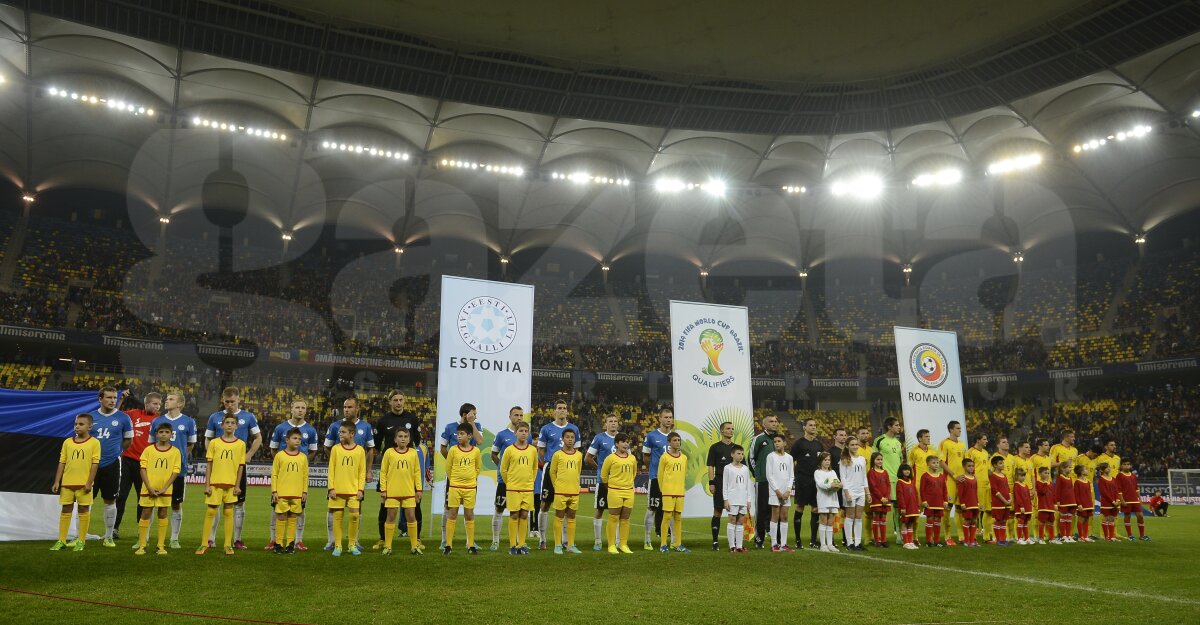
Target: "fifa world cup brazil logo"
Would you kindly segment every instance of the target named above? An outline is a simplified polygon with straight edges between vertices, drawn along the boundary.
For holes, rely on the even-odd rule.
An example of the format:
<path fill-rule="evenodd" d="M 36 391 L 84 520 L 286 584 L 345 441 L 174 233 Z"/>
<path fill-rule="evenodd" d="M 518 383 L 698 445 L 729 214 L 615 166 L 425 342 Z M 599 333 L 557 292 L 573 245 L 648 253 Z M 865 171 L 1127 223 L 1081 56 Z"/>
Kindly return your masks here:
<path fill-rule="evenodd" d="M 716 330 L 708 327 L 699 334 L 699 343 L 701 348 L 707 356 L 708 362 L 705 368 L 703 369 L 703 373 L 712 376 L 717 376 L 725 374 L 718 363 L 721 352 L 724 348 L 723 336 Z"/>

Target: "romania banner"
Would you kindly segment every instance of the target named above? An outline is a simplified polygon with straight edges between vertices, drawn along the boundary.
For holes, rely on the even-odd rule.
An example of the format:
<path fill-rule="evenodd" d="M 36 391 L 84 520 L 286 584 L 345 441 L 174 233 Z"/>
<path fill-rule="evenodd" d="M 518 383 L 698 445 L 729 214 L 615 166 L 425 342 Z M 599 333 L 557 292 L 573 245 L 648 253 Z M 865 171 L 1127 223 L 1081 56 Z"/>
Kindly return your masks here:
<path fill-rule="evenodd" d="M 713 501 L 708 489 L 707 454 L 710 445 L 720 440 L 720 425 L 727 421 L 735 425 L 734 442 L 747 447 L 754 434 L 753 405 L 751 383 L 750 344 L 747 308 L 677 301 L 670 301 L 670 314 L 675 430 L 681 434 L 683 452 L 688 456 L 688 470 L 685 515 L 691 517 L 712 517 Z"/>
<path fill-rule="evenodd" d="M 433 444 L 435 467 L 433 510 L 444 511 L 446 492 L 446 466 L 440 450 L 447 427 L 459 423 L 459 408 L 467 402 L 477 407 L 476 425 L 483 431 L 484 440 L 480 448 L 483 466 L 478 485 L 475 510 L 490 515 L 494 512 L 497 467 L 490 461 L 490 450 L 496 432 L 508 425 L 508 410 L 519 405 L 529 414 L 531 404 L 534 286 L 442 276 L 440 341 L 437 386 L 437 425 Z M 456 444 L 452 434 L 449 445 Z"/>
<path fill-rule="evenodd" d="M 917 444 L 916 435 L 920 429 L 928 429 L 931 434 L 931 445 L 935 447 L 946 437 L 948 421 L 959 420 L 963 427 L 962 440 L 967 442 L 967 424 L 965 419 L 961 373 L 956 332 L 901 327 L 897 326 L 894 331 L 906 448 L 910 449 Z"/>

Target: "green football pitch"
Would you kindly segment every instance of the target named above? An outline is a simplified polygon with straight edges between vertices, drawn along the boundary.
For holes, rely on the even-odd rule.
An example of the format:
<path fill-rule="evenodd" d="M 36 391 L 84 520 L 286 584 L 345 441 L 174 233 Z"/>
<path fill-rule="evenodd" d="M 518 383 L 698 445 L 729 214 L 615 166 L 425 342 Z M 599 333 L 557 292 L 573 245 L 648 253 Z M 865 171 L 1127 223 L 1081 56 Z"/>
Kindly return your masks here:
<path fill-rule="evenodd" d="M 287 556 L 264 552 L 269 509 L 266 489 L 251 488 L 244 537 L 251 549 L 227 557 L 218 549 L 196 557 L 202 520 L 202 492 L 190 486 L 181 538 L 185 548 L 165 556 L 133 556 L 132 504 L 118 548 L 104 548 L 95 540 L 82 552 L 48 552 L 49 542 L 0 544 L 0 623 L 35 623 L 48 621 L 88 623 L 192 623 L 236 620 L 293 623 L 596 623 L 600 622 L 757 623 L 831 622 L 880 623 L 1097 623 L 1141 620 L 1177 623 L 1200 623 L 1200 508 L 1175 507 L 1166 519 L 1146 519 L 1153 542 L 905 550 L 895 547 L 838 555 L 805 550 L 790 555 L 753 550 L 745 555 L 711 551 L 708 519 L 692 519 L 685 524 L 685 542 L 694 552 L 687 554 L 642 551 L 641 508 L 634 511 L 630 556 L 592 551 L 591 500 L 586 497 L 576 539 L 584 554 L 556 556 L 544 550 L 522 558 L 485 550 L 490 541 L 490 517 L 479 517 L 476 532 L 484 553 L 472 557 L 464 553 L 460 518 L 456 553 L 447 558 L 436 553 L 438 516 L 426 529 L 427 556 L 409 556 L 405 539 L 396 538 L 397 554 L 386 558 L 369 549 L 376 539 L 377 494 L 369 492 L 361 541 L 368 549 L 362 556 L 334 558 L 321 550 L 325 540 L 324 506 L 312 506 L 305 538 L 311 551 Z M 95 514 L 91 531 L 102 529 L 101 515 Z"/>

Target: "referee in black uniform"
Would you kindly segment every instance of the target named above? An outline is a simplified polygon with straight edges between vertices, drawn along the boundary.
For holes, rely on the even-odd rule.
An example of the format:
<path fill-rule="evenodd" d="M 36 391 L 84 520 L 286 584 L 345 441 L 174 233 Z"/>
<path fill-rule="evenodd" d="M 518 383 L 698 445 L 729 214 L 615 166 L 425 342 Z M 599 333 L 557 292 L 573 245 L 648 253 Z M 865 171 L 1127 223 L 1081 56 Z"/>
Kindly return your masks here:
<path fill-rule="evenodd" d="M 712 536 L 712 550 L 719 551 L 720 520 L 724 509 L 723 485 L 723 473 L 725 466 L 731 462 L 732 437 L 734 433 L 734 425 L 730 422 L 725 422 L 720 425 L 721 440 L 709 447 L 706 465 L 709 473 L 709 485 L 712 495 L 714 510 L 711 522 Z"/>
<path fill-rule="evenodd" d="M 766 463 L 767 457 L 773 450 L 773 438 L 777 430 L 777 416 L 769 415 L 762 419 L 763 432 L 754 437 L 751 443 L 749 459 L 750 469 L 756 481 L 756 514 L 755 546 L 760 549 L 764 548 L 764 542 L 770 523 L 769 487 L 766 477 Z"/>
<path fill-rule="evenodd" d="M 790 452 L 795 465 L 795 509 L 793 519 L 797 550 L 802 548 L 801 536 L 803 513 L 805 506 L 810 507 L 810 547 L 818 548 L 817 537 L 819 523 L 819 516 L 817 512 L 817 490 L 813 474 L 818 469 L 818 455 L 824 451 L 823 444 L 816 438 L 817 426 L 815 419 L 810 419 L 803 421 L 803 434 L 794 442 Z"/>
<path fill-rule="evenodd" d="M 378 420 L 375 427 L 375 446 L 380 457 L 390 448 L 394 446 L 396 432 L 401 429 L 408 431 L 412 448 L 416 448 L 420 443 L 420 421 L 412 412 L 405 410 L 406 395 L 401 391 L 395 390 L 388 396 L 389 411 Z M 375 544 L 375 549 L 381 549 L 384 545 L 384 529 L 387 513 L 382 499 L 381 499 L 378 517 L 379 542 Z M 414 511 L 419 529 L 422 521 L 421 507 L 419 504 Z M 408 534 L 406 526 L 402 531 L 402 535 Z M 379 487 L 377 482 L 377 492 Z"/>

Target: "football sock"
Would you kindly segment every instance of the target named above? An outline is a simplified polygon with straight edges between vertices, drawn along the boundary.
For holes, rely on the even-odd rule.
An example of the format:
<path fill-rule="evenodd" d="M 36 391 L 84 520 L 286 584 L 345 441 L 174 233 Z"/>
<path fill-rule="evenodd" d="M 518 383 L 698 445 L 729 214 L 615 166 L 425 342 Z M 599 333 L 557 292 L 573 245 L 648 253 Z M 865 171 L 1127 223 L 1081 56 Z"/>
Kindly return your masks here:
<path fill-rule="evenodd" d="M 1130 516 L 1125 516 L 1123 521 L 1127 536 L 1132 536 L 1131 521 Z"/>
<path fill-rule="evenodd" d="M 532 526 L 532 531 L 539 531 L 543 530 L 543 526 L 540 523 L 540 515 L 531 513 L 529 519 Z M 540 491 L 535 488 L 533 508 L 533 511 L 539 511 L 541 508 L 541 500 Z"/>
<path fill-rule="evenodd" d="M 942 539 L 941 532 L 941 524 L 934 524 L 934 543 L 940 543 Z"/>
<path fill-rule="evenodd" d="M 862 537 L 863 519 L 860 517 L 854 519 L 853 523 L 854 525 L 854 544 L 861 546 L 862 542 Z"/>
<path fill-rule="evenodd" d="M 510 519 L 509 528 L 509 540 L 510 548 L 514 548 L 518 546 L 518 541 L 517 534 L 520 524 L 518 519 Z"/>
<path fill-rule="evenodd" d="M 335 549 L 340 549 L 342 544 L 344 510 L 337 510 L 332 512 L 333 522 L 333 541 Z"/>
<path fill-rule="evenodd" d="M 138 520 L 138 545 L 144 548 L 148 541 L 150 525 L 150 519 L 143 519 L 139 517 Z"/>
<path fill-rule="evenodd" d="M 788 525 L 785 519 L 776 523 L 779 534 L 779 541 L 777 544 L 781 546 L 787 546 L 788 532 Z M 677 546 L 681 541 L 681 539 L 677 539 Z M 678 515 L 679 513 L 674 513 Z"/>
<path fill-rule="evenodd" d="M 416 520 L 405 523 L 408 530 L 408 536 L 410 543 L 410 549 L 417 549 L 419 541 L 419 532 Z"/>
<path fill-rule="evenodd" d="M 206 508 L 204 522 L 204 532 L 202 535 L 202 543 L 204 540 L 204 535 L 211 535 L 214 529 L 216 513 L 216 508 L 212 506 L 207 506 Z"/>
<path fill-rule="evenodd" d="M 232 546 L 233 538 L 233 527 L 234 513 L 233 509 L 229 507 L 225 507 L 223 511 L 223 521 L 225 533 L 225 541 L 224 545 L 227 549 Z"/>
<path fill-rule="evenodd" d="M 442 517 L 441 532 L 442 530 L 441 543 L 443 546 L 448 545 L 447 539 L 448 535 L 447 530 L 448 516 L 446 513 L 445 509 L 444 509 Z"/>
<path fill-rule="evenodd" d="M 160 517 L 158 520 L 158 540 L 157 545 L 159 549 L 164 548 L 165 543 L 168 530 L 169 532 L 169 519 L 166 517 Z"/>
<path fill-rule="evenodd" d="M 575 544 L 575 536 L 577 525 L 577 519 L 573 517 L 566 520 L 567 530 L 566 544 L 570 546 Z"/>
<path fill-rule="evenodd" d="M 963 526 L 964 538 L 963 543 L 969 545 L 974 543 L 976 535 L 974 525 L 972 522 L 964 522 Z"/>
<path fill-rule="evenodd" d="M 285 525 L 285 534 L 284 538 L 285 542 L 285 546 L 289 545 L 293 545 L 296 541 L 298 518 L 295 516 L 289 516 Z"/>
<path fill-rule="evenodd" d="M 278 515 L 273 506 L 270 513 L 270 521 L 268 525 L 270 529 L 270 543 L 276 543 L 278 539 L 281 539 L 278 524 Z"/>
<path fill-rule="evenodd" d="M 648 544 L 652 544 L 655 531 L 655 510 L 647 509 L 644 518 L 644 542 Z"/>
<path fill-rule="evenodd" d="M 720 516 L 714 516 L 711 520 L 711 524 L 712 542 L 719 542 L 720 524 Z"/>
<path fill-rule="evenodd" d="M 619 524 L 619 535 L 620 547 L 624 548 L 628 548 L 628 538 L 630 531 L 630 519 L 626 518 L 621 518 Z"/>
<path fill-rule="evenodd" d="M 660 529 L 660 534 L 659 532 L 662 547 L 666 547 L 669 543 L 670 536 L 669 531 L 669 527 L 671 520 L 671 516 L 664 515 Z"/>
<path fill-rule="evenodd" d="M 660 508 L 653 511 L 654 515 L 654 524 L 650 527 L 654 528 L 661 527 L 664 514 L 661 508 Z"/>
<path fill-rule="evenodd" d="M 616 543 L 616 529 L 620 522 L 618 515 L 610 515 L 609 522 L 606 528 L 606 536 L 609 546 L 614 546 Z"/>
<path fill-rule="evenodd" d="M 1007 526 L 1003 523 L 995 523 L 993 529 L 993 531 L 997 541 L 1000 542 L 1006 542 L 1007 538 Z"/>
<path fill-rule="evenodd" d="M 273 529 L 271 538 L 271 542 L 282 547 L 287 545 L 285 536 L 287 529 L 288 520 L 286 515 L 280 516 L 277 515 L 276 519 L 271 525 Z"/>
<path fill-rule="evenodd" d="M 769 524 L 769 528 L 770 542 L 772 546 L 779 546 L 778 537 L 778 527 L 779 523 L 772 520 Z"/>
<path fill-rule="evenodd" d="M 793 521 L 794 531 L 797 542 L 799 542 L 803 525 L 802 526 L 803 514 L 803 508 L 799 505 L 793 514 Z"/>
<path fill-rule="evenodd" d="M 234 509 L 234 513 L 233 528 L 235 541 L 240 542 L 241 538 L 242 528 L 245 516 L 245 511 L 244 504 L 235 504 Z"/>
<path fill-rule="evenodd" d="M 443 544 L 446 546 L 452 546 L 457 519 L 447 519 L 445 523 Z"/>
<path fill-rule="evenodd" d="M 117 510 L 115 503 L 110 504 L 105 503 L 103 515 L 105 526 L 105 533 L 104 538 L 107 540 L 111 540 L 114 532 Z"/>
<path fill-rule="evenodd" d="M 500 511 L 493 515 L 491 524 L 492 532 L 492 541 L 494 544 L 500 542 L 500 537 L 503 521 L 503 516 Z"/>
<path fill-rule="evenodd" d="M 384 503 L 381 501 L 378 513 L 377 521 L 380 540 L 387 542 L 386 535 L 385 537 L 386 530 L 385 526 L 387 521 L 387 512 Z"/>
<path fill-rule="evenodd" d="M 549 515 L 547 511 L 538 512 L 538 527 L 543 533 L 541 540 L 542 542 L 546 542 L 546 538 L 545 533 L 550 529 L 549 524 Z M 559 538 L 555 538 L 554 543 L 557 544 L 562 540 Z"/>
<path fill-rule="evenodd" d="M 726 531 L 727 541 L 730 548 L 737 548 L 736 535 L 736 527 L 734 523 L 729 523 L 726 527 Z"/>
<path fill-rule="evenodd" d="M 473 519 L 465 520 L 466 540 L 466 544 L 468 548 L 475 546 L 474 536 L 475 534 L 475 523 Z"/>
<path fill-rule="evenodd" d="M 556 515 L 553 518 L 553 535 L 555 539 L 551 544 L 556 545 L 560 545 L 564 544 L 561 538 L 563 534 L 564 519 Z"/>
<path fill-rule="evenodd" d="M 334 527 L 333 512 L 331 511 L 327 513 L 327 542 L 331 544 L 334 542 L 333 525 Z"/>
<path fill-rule="evenodd" d="M 818 529 L 820 525 L 819 516 L 814 510 L 810 514 L 810 543 L 818 543 Z M 797 540 L 799 540 L 799 533 L 797 533 Z"/>
<path fill-rule="evenodd" d="M 353 541 L 348 544 L 348 547 L 358 546 L 358 535 L 361 515 L 359 510 L 351 509 L 349 512 L 349 527 L 347 535 L 348 541 Z M 472 524 L 468 521 L 468 528 L 471 528 Z"/>
<path fill-rule="evenodd" d="M 736 523 L 734 527 L 734 534 L 736 541 L 736 548 L 742 548 L 744 543 L 744 539 L 745 527 L 743 523 Z"/>
<path fill-rule="evenodd" d="M 518 539 L 518 547 L 525 547 L 527 544 L 527 538 L 529 531 L 529 517 L 519 518 L 518 523 L 517 535 Z"/>
<path fill-rule="evenodd" d="M 396 523 L 385 521 L 384 526 L 384 537 L 383 539 L 385 548 L 390 550 L 393 545 Z"/>
<path fill-rule="evenodd" d="M 178 510 L 173 510 L 170 514 L 170 523 L 171 541 L 178 541 L 183 517 L 182 509 Z"/>
<path fill-rule="evenodd" d="M 302 542 L 303 538 L 306 515 L 302 507 L 302 510 L 298 517 L 296 517 L 296 521 L 295 542 Z"/>
<path fill-rule="evenodd" d="M 593 518 L 594 543 L 598 545 L 601 544 L 601 538 L 604 534 L 603 533 L 603 519 L 599 518 Z"/>
<path fill-rule="evenodd" d="M 1138 527 L 1140 537 L 1145 537 L 1145 532 L 1144 517 L 1138 517 L 1137 525 Z"/>
<path fill-rule="evenodd" d="M 67 536 L 69 529 L 70 522 L 73 514 L 69 512 L 67 513 L 60 513 L 58 539 L 61 542 L 67 542 Z M 81 528 L 80 535 L 85 534 L 85 531 Z"/>

